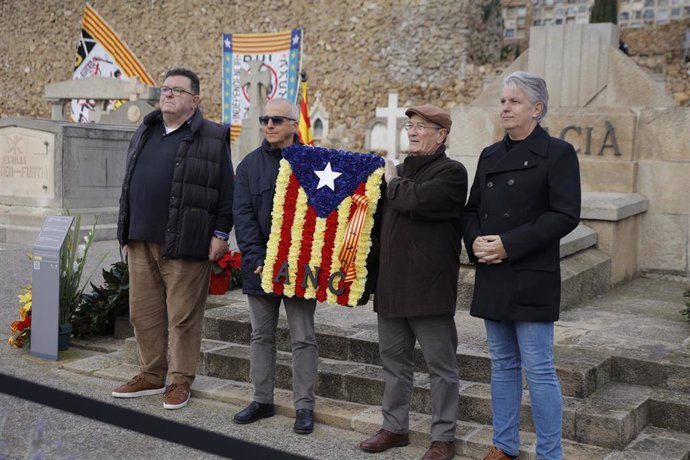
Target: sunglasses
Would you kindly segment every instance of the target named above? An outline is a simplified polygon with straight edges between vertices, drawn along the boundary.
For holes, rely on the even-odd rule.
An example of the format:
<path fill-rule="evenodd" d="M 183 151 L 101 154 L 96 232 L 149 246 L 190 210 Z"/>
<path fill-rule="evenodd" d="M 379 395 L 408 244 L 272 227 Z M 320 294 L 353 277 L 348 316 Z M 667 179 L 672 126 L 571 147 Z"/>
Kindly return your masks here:
<path fill-rule="evenodd" d="M 262 126 L 267 126 L 270 120 L 274 125 L 281 125 L 285 120 L 296 121 L 298 121 L 294 119 L 289 117 L 279 116 L 260 116 L 259 121 Z"/>

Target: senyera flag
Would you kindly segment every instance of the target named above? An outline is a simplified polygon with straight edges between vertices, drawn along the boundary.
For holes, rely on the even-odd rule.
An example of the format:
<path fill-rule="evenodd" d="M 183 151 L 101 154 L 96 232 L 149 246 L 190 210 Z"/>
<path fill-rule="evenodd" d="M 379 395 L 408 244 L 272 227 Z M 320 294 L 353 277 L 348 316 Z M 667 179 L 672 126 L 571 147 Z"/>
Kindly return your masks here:
<path fill-rule="evenodd" d="M 307 145 L 314 145 L 311 123 L 309 115 L 309 111 L 307 93 L 307 77 L 305 69 L 301 70 L 301 91 L 299 107 L 300 111 L 298 126 L 298 135 L 301 143 Z"/>
<path fill-rule="evenodd" d="M 85 7 L 80 38 L 77 48 L 76 64 L 73 73 L 73 79 L 87 78 L 93 76 L 107 77 L 127 80 L 132 77 L 137 77 L 145 84 L 155 86 L 155 82 L 134 54 L 100 15 L 87 3 Z M 71 120 L 81 122 L 89 122 L 89 114 L 93 109 L 94 101 L 84 100 L 72 100 L 71 107 Z M 116 108 L 125 101 L 110 101 L 109 108 Z"/>
<path fill-rule="evenodd" d="M 364 299 L 368 273 L 367 261 L 371 248 L 375 214 L 381 194 L 381 185 L 384 169 L 384 158 L 374 155 L 299 145 L 294 145 L 283 150 L 273 203 L 272 224 L 262 276 L 262 287 L 265 292 L 354 307 Z"/>

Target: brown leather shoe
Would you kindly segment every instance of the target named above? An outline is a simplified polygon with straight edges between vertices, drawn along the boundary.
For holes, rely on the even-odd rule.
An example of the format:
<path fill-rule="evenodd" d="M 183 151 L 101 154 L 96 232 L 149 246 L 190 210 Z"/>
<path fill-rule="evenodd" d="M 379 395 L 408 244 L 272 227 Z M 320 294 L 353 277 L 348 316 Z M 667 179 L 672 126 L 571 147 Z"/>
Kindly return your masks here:
<path fill-rule="evenodd" d="M 158 385 L 150 383 L 144 379 L 143 374 L 138 374 L 128 382 L 116 388 L 112 392 L 112 396 L 118 398 L 134 398 L 148 395 L 161 394 L 166 391 L 165 385 Z"/>
<path fill-rule="evenodd" d="M 455 447 L 454 442 L 433 441 L 429 449 L 425 454 L 421 460 L 448 460 L 452 459 L 455 455 Z"/>
<path fill-rule="evenodd" d="M 409 444 L 409 433 L 399 434 L 393 433 L 383 429 L 380 429 L 375 435 L 360 443 L 359 447 L 362 451 L 373 453 L 382 452 L 391 448 L 406 446 Z"/>
<path fill-rule="evenodd" d="M 174 383 L 168 386 L 166 393 L 163 407 L 166 409 L 178 409 L 186 406 L 190 398 L 191 392 L 189 383 Z"/>
<path fill-rule="evenodd" d="M 513 460 L 518 459 L 518 456 L 514 457 L 509 456 L 500 449 L 495 447 L 492 447 L 488 454 L 485 456 L 483 460 Z"/>

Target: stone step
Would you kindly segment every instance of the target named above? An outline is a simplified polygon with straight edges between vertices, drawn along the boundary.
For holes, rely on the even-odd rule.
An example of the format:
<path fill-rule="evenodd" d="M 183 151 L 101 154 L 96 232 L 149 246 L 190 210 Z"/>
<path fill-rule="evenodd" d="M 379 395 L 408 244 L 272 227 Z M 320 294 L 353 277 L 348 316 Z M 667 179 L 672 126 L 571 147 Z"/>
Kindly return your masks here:
<path fill-rule="evenodd" d="M 316 313 L 315 326 L 320 357 L 329 359 L 376 365 L 380 365 L 378 345 L 378 335 L 375 325 L 362 323 L 342 326 L 322 323 L 323 315 L 339 315 L 346 319 L 351 310 L 325 309 L 318 308 Z M 571 347 L 556 347 L 555 354 L 557 371 L 561 382 L 563 395 L 581 397 L 591 394 L 610 380 L 610 359 L 608 355 L 591 350 L 576 350 Z M 458 327 L 459 345 L 457 355 L 460 378 L 469 381 L 490 383 L 490 360 L 483 335 L 473 335 L 477 319 L 470 323 L 467 312 L 457 312 L 456 323 Z M 239 344 L 248 345 L 251 333 L 251 326 L 248 309 L 245 302 L 238 297 L 234 304 L 222 306 L 214 305 L 212 309 L 207 309 L 204 319 L 203 336 L 208 339 Z M 277 329 L 277 349 L 288 353 L 291 348 L 286 317 L 280 316 Z M 415 371 L 426 373 L 426 365 L 421 351 L 417 345 L 415 356 Z"/>
<path fill-rule="evenodd" d="M 611 449 L 620 449 L 629 443 L 649 424 L 658 424 L 665 428 L 690 431 L 690 426 L 683 427 L 682 417 L 690 411 L 690 397 L 683 397 L 671 392 L 660 394 L 654 388 L 610 382 L 587 398 L 564 396 L 563 425 L 563 438 Z M 368 405 L 380 405 L 384 387 L 382 369 L 377 365 L 320 358 L 316 390 L 317 396 Z M 199 374 L 235 381 L 250 382 L 250 346 L 212 340 L 204 340 L 202 344 L 202 358 L 198 370 Z M 459 420 L 486 425 L 491 424 L 491 400 L 489 384 L 462 380 L 460 387 Z M 414 379 L 414 389 L 411 401 L 411 410 L 424 414 L 431 414 L 429 374 L 417 372 Z M 291 353 L 279 351 L 277 355 L 276 376 L 276 388 L 291 389 L 292 371 Z M 524 391 L 520 425 L 523 431 L 534 432 L 534 426 L 529 408 L 529 393 Z M 132 339 L 127 339 L 127 354 L 130 364 L 136 363 L 136 342 Z M 663 414 L 674 414 L 670 418 Z"/>
<path fill-rule="evenodd" d="M 60 210 L 48 208 L 38 208 L 15 206 L 0 205 L 0 242 L 30 244 L 34 242 L 42 226 L 46 216 L 50 214 L 59 214 Z M 86 232 L 97 218 L 95 240 L 99 241 L 108 240 L 113 240 L 117 238 L 117 227 L 118 207 L 104 207 L 102 208 L 89 208 L 71 209 L 72 214 L 82 214 L 81 231 Z"/>
<path fill-rule="evenodd" d="M 589 247 L 568 255 L 561 259 L 560 269 L 561 273 L 561 309 L 566 310 L 596 296 L 607 292 L 611 286 L 611 258 L 601 251 L 593 247 Z M 469 309 L 471 304 L 475 277 L 474 266 L 461 264 L 458 286 L 457 309 Z M 576 243 L 565 251 L 574 250 Z M 565 247 L 561 245 L 561 252 Z"/>
<path fill-rule="evenodd" d="M 361 433 L 362 440 L 374 433 L 382 426 L 381 407 L 327 398 L 318 397 L 315 409 L 315 420 L 317 424 L 325 424 Z M 242 407 L 252 401 L 253 387 L 249 383 L 199 375 L 191 388 L 193 398 L 211 399 Z M 492 427 L 472 422 L 458 421 L 456 432 L 456 445 L 457 455 L 482 460 L 492 445 Z M 107 363 L 101 358 L 90 358 L 65 365 L 66 370 L 124 382 L 130 379 L 139 369 L 134 365 Z M 563 440 L 564 458 L 571 460 L 604 460 L 616 452 L 609 449 L 568 440 Z M 410 412 L 410 444 L 426 447 L 430 442 L 431 416 L 416 412 Z M 274 399 L 277 414 L 294 418 L 294 410 L 292 394 L 289 390 L 276 389 Z M 528 432 L 521 432 L 521 459 L 535 459 L 535 434 Z M 656 430 L 654 436 L 664 436 L 670 440 L 678 438 L 673 434 L 664 430 Z M 684 457 L 669 456 L 670 459 L 680 459 Z"/>
<path fill-rule="evenodd" d="M 564 458 L 571 460 L 659 460 L 663 459 L 687 460 L 690 448 L 690 434 L 647 425 L 633 440 L 620 450 L 614 450 L 581 442 L 563 439 Z M 315 409 L 316 424 L 325 424 L 362 433 L 362 440 L 380 428 L 382 419 L 380 407 L 328 398 L 319 396 Z M 122 364 L 124 352 L 118 351 L 102 355 L 91 356 L 80 360 L 67 362 L 62 366 L 64 370 L 121 382 L 125 382 L 138 372 L 138 366 L 131 364 Z M 242 407 L 252 400 L 253 389 L 250 383 L 198 375 L 192 387 L 192 397 L 210 399 Z M 490 426 L 467 421 L 459 421 L 456 433 L 456 447 L 458 455 L 478 459 L 482 459 L 492 444 L 492 431 Z M 413 445 L 428 447 L 431 416 L 413 411 L 410 415 L 410 438 Z M 292 392 L 278 388 L 275 393 L 276 413 L 293 418 L 294 414 Z M 520 457 L 526 459 L 535 459 L 535 435 L 527 430 L 520 433 L 521 441 Z M 127 347 L 131 348 L 135 344 L 131 340 Z"/>

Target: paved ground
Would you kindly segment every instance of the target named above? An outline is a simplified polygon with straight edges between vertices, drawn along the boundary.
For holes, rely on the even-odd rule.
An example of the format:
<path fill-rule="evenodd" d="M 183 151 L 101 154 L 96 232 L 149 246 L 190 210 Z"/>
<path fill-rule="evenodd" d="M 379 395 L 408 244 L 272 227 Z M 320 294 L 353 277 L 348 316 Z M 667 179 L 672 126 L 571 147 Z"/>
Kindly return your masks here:
<path fill-rule="evenodd" d="M 576 344 L 580 347 L 615 350 L 619 352 L 652 357 L 674 350 L 690 350 L 690 326 L 678 312 L 683 308 L 682 290 L 690 285 L 690 279 L 668 277 L 652 279 L 641 278 L 564 313 L 557 327 L 556 341 L 562 344 Z M 181 446 L 0 394 L 0 458 L 22 458 L 35 448 L 37 435 L 42 434 L 40 445 L 46 458 L 65 458 L 134 459 L 159 459 L 214 458 Z M 311 436 L 298 436 L 291 431 L 293 418 L 278 416 L 247 427 L 231 423 L 232 414 L 241 408 L 231 404 L 196 398 L 182 411 L 164 411 L 159 396 L 117 402 L 122 406 L 249 441 L 312 458 L 323 459 L 406 459 L 421 458 L 425 449 L 412 446 L 377 455 L 364 454 L 356 448 L 363 435 L 358 433 L 320 424 Z M 0 246 L 0 339 L 0 372 L 104 401 L 112 402 L 109 393 L 116 382 L 69 372 L 61 367 L 96 352 L 74 348 L 63 354 L 59 362 L 48 362 L 34 358 L 24 351 L 10 348 L 5 342 L 10 322 L 17 316 L 17 295 L 21 286 L 26 284 L 30 276 L 30 264 L 25 255 L 26 249 L 14 246 Z M 481 346 L 481 324 L 462 313 L 463 325 L 459 327 L 463 341 Z M 98 260 L 103 253 L 109 253 L 105 266 L 119 259 L 117 245 L 111 241 L 95 244 L 90 260 Z M 338 321 L 346 321 L 358 312 L 346 309 Z M 325 323 L 337 313 L 320 308 Z M 360 311 L 365 317 L 371 314 Z"/>
<path fill-rule="evenodd" d="M 137 433 L 0 394 L 0 458 L 26 458 L 33 450 L 37 436 L 42 433 L 41 447 L 45 458 L 110 459 L 202 459 L 215 457 Z M 123 407 L 135 408 L 140 411 L 311 458 L 336 460 L 370 458 L 378 460 L 419 459 L 424 453 L 424 449 L 410 446 L 371 457 L 358 450 L 357 446 L 363 436 L 355 432 L 318 424 L 313 435 L 301 436 L 291 432 L 294 419 L 278 415 L 255 425 L 240 426 L 231 422 L 232 415 L 241 407 L 195 398 L 186 409 L 178 411 L 163 411 L 161 397 L 148 397 L 121 402 Z M 0 247 L 0 346 L 0 372 L 103 401 L 112 402 L 110 392 L 119 382 L 84 376 L 62 370 L 61 366 L 86 356 L 91 352 L 74 348 L 62 355 L 59 362 L 51 362 L 31 357 L 26 351 L 13 349 L 6 342 L 9 332 L 9 324 L 17 315 L 17 296 L 20 286 L 26 285 L 30 277 L 31 267 L 26 255 L 27 248 L 6 245 Z M 102 253 L 109 253 L 105 266 L 120 259 L 114 242 L 102 242 L 95 245 L 89 260 L 99 260 Z"/>

